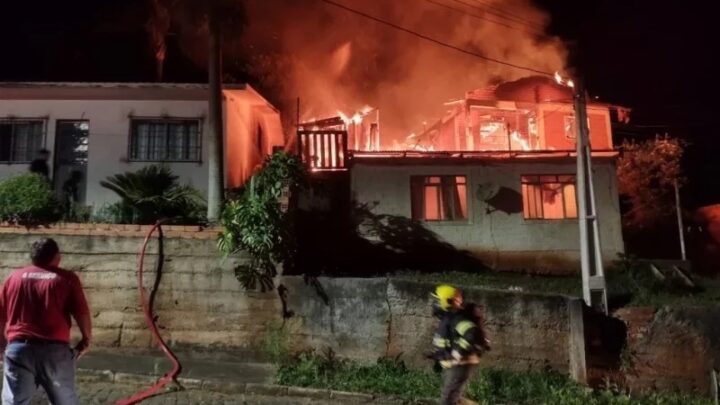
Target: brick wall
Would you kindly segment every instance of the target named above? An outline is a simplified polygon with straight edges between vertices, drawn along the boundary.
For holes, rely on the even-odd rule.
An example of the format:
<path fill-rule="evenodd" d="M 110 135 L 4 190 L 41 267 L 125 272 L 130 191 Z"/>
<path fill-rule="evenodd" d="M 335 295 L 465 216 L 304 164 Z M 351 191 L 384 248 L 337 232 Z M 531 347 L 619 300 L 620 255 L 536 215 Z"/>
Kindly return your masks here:
<path fill-rule="evenodd" d="M 645 390 L 658 388 L 696 391 L 706 395 L 710 389 L 710 376 L 712 369 L 720 369 L 720 308 L 716 307 L 689 308 L 629 308 L 620 310 L 615 314 L 628 325 L 627 356 L 625 378 L 627 386 L 635 390 Z"/>

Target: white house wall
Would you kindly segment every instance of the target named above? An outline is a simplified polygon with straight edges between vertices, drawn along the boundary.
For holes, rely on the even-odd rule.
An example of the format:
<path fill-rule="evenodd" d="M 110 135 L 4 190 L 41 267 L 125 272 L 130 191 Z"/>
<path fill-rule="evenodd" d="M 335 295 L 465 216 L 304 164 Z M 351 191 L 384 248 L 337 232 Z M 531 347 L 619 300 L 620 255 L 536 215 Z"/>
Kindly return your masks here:
<path fill-rule="evenodd" d="M 474 165 L 432 165 L 422 166 L 386 165 L 358 163 L 354 165 L 351 172 L 353 197 L 357 202 L 375 204 L 374 213 L 411 217 L 411 196 L 410 177 L 414 175 L 467 175 L 468 205 L 468 220 L 463 222 L 444 223 L 438 222 L 425 222 L 426 226 L 444 240 L 463 250 L 471 252 L 492 267 L 517 270 L 529 268 L 551 272 L 573 271 L 579 268 L 579 236 L 577 219 L 549 220 L 525 220 L 522 211 L 510 214 L 502 211 L 486 212 L 489 205 L 478 197 L 478 192 L 482 185 L 494 183 L 498 186 L 504 186 L 521 194 L 521 175 L 550 174 L 574 174 L 576 170 L 575 162 L 559 163 L 518 162 L 514 161 L 494 164 Z M 604 261 L 609 263 L 624 251 L 614 162 L 594 162 L 594 174 L 596 197 L 599 212 L 601 240 Z"/>
<path fill-rule="evenodd" d="M 57 120 L 66 120 L 81 119 L 89 121 L 89 135 L 86 203 L 97 208 L 117 200 L 115 194 L 101 187 L 99 182 L 109 176 L 128 171 L 135 171 L 153 162 L 127 162 L 130 131 L 130 116 L 139 117 L 166 117 L 202 119 L 202 141 L 201 162 L 166 163 L 183 183 L 192 185 L 204 193 L 207 189 L 207 135 L 209 131 L 207 123 L 207 101 L 99 100 L 0 100 L 0 117 L 27 118 L 46 118 L 46 140 L 45 147 L 53 153 L 49 159 L 54 159 L 54 143 Z M 0 178 L 28 170 L 28 164 L 10 164 L 0 163 Z"/>

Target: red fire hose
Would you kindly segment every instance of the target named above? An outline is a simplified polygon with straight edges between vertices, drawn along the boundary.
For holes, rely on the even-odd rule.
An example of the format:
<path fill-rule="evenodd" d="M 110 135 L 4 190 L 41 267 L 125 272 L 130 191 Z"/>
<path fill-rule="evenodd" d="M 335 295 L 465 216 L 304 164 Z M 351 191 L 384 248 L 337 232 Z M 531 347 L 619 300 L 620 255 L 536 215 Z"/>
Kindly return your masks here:
<path fill-rule="evenodd" d="M 151 229 L 148 233 L 141 248 L 138 259 L 138 286 L 141 304 L 145 316 L 146 322 L 158 344 L 168 359 L 172 362 L 173 366 L 172 370 L 166 374 L 153 385 L 144 391 L 137 393 L 126 399 L 120 400 L 113 405 L 131 405 L 136 404 L 158 393 L 163 387 L 177 378 L 182 368 L 180 363 L 176 356 L 167 345 L 160 334 L 150 307 L 146 299 L 143 284 L 143 269 L 145 253 L 147 246 L 154 231 L 161 228 L 161 221 L 158 221 Z M 162 261 L 162 256 L 157 259 Z"/>

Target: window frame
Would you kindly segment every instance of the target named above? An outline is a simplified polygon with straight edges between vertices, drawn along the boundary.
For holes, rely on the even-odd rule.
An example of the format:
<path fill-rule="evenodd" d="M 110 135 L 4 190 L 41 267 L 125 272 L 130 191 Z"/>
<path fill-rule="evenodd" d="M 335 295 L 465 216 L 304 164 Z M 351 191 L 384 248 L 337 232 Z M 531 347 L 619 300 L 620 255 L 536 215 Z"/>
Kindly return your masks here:
<path fill-rule="evenodd" d="M 469 194 L 470 176 L 466 174 L 451 173 L 449 174 L 412 174 L 409 181 L 410 189 L 410 218 L 417 221 L 430 224 L 439 225 L 466 224 L 470 223 L 471 215 L 471 201 Z M 425 190 L 428 184 L 427 179 L 434 177 L 451 177 L 455 178 L 460 177 L 464 178 L 465 196 L 466 218 L 460 219 L 428 219 L 424 218 L 425 208 L 425 202 L 424 198 L 425 194 Z M 423 204 L 421 212 L 423 213 L 423 218 L 414 218 L 414 214 L 415 210 L 413 206 L 413 188 L 414 180 L 422 177 L 423 181 L 422 186 Z M 441 182 L 438 186 L 440 193 L 441 191 Z M 457 181 L 454 185 L 458 185 Z"/>
<path fill-rule="evenodd" d="M 150 163 L 203 163 L 202 152 L 203 154 L 203 129 L 204 123 L 202 118 L 194 117 L 165 117 L 143 116 L 132 116 L 129 120 L 129 124 L 127 148 L 127 162 Z M 198 128 L 197 133 L 197 159 L 136 159 L 132 157 L 133 143 L 133 131 L 137 122 L 160 123 L 160 124 L 181 123 L 189 123 L 193 122 L 197 124 Z M 167 141 L 168 137 L 166 135 L 166 155 L 169 150 L 167 147 Z"/>
<path fill-rule="evenodd" d="M 41 127 L 40 134 L 40 145 L 39 149 L 47 149 L 47 125 L 48 119 L 45 117 L 0 117 L 0 123 L 20 124 L 25 123 L 40 123 Z M 30 152 L 30 160 L 13 160 L 13 149 L 15 142 L 15 134 L 14 130 L 11 134 L 10 156 L 11 160 L 0 160 L 0 164 L 8 165 L 19 164 L 30 164 L 36 158 L 32 157 L 37 154 L 37 150 Z"/>
<path fill-rule="evenodd" d="M 541 174 L 522 174 L 520 177 L 520 184 L 521 188 L 520 192 L 522 200 L 522 213 L 524 221 L 573 221 L 578 219 L 579 213 L 577 190 L 577 176 L 573 173 L 543 173 Z M 562 202 L 563 218 L 549 218 L 545 217 L 544 208 L 542 204 L 540 206 L 542 213 L 542 217 L 526 217 L 526 210 L 526 186 L 531 186 L 540 187 L 544 184 L 559 184 Z M 575 216 L 568 216 L 568 211 L 566 202 L 564 186 L 572 184 L 575 196 Z M 540 181 L 541 177 L 549 177 L 554 176 L 557 181 Z M 532 177 L 536 178 L 536 182 L 530 182 L 523 180 L 528 177 Z M 560 181 L 560 177 L 571 177 L 573 181 Z"/>

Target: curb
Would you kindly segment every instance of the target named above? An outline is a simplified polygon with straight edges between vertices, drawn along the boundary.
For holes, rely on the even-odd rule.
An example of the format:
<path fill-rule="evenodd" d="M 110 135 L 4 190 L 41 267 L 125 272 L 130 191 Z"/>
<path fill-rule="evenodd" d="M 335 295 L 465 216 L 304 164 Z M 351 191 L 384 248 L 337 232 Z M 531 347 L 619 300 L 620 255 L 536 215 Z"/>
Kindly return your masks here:
<path fill-rule="evenodd" d="M 439 402 L 433 399 L 405 400 L 399 400 L 362 393 L 310 388 L 272 384 L 246 383 L 239 383 L 210 379 L 178 378 L 177 382 L 185 389 L 194 389 L 233 395 L 242 394 L 262 396 L 276 396 L 293 397 L 324 400 L 337 400 L 338 402 L 379 403 L 390 405 L 410 404 L 417 405 L 435 405 Z M 80 369 L 77 370 L 77 382 L 97 383 L 111 383 L 141 385 L 151 385 L 158 381 L 161 376 L 153 375 L 122 373 L 109 370 Z M 167 390 L 174 390 L 173 385 Z"/>

